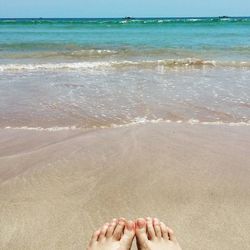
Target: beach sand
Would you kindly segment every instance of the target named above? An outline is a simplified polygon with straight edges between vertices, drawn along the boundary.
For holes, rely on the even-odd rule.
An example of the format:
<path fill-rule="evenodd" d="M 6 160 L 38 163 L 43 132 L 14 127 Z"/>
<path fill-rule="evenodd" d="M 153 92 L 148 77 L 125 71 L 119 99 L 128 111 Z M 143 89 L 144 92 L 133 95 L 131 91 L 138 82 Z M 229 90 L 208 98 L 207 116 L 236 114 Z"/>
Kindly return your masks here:
<path fill-rule="evenodd" d="M 117 128 L 83 131 L 79 130 L 51 132 L 45 131 L 12 130 L 4 129 L 0 131 L 0 249 L 44 249 L 85 249 L 93 230 L 115 217 L 124 217 L 132 219 L 147 216 L 156 216 L 173 228 L 176 233 L 183 250 L 214 250 L 249 249 L 250 245 L 250 180 L 250 128 L 246 126 L 233 127 L 221 125 L 193 125 L 168 123 L 159 123 Z"/>

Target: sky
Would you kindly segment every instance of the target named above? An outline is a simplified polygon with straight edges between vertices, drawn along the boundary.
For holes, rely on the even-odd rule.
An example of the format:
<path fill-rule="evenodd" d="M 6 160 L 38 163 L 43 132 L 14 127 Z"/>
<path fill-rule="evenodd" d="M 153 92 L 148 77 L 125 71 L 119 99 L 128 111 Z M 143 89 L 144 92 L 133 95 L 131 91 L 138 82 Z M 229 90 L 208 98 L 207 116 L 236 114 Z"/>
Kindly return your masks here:
<path fill-rule="evenodd" d="M 0 0 L 0 18 L 21 17 L 44 17 L 42 18 L 51 17 L 123 17 L 127 16 L 140 17 L 169 17 L 218 16 L 224 15 L 233 16 L 250 16 L 250 0 L 170 0 L 92 0 Z"/>

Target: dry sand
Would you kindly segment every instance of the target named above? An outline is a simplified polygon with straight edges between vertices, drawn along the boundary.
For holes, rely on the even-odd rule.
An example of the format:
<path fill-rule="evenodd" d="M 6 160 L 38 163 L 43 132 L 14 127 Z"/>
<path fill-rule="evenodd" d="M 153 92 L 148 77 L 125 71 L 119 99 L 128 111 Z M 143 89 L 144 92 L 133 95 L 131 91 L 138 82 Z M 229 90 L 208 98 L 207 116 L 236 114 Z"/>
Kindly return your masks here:
<path fill-rule="evenodd" d="M 0 130 L 0 249 L 44 249 L 85 249 L 92 231 L 103 223 L 120 216 L 132 218 L 147 216 L 157 216 L 174 229 L 184 250 L 245 250 L 250 248 L 250 127 L 209 126 L 159 123 L 133 126 L 125 128 L 107 129 L 86 132 L 80 131 L 65 131 L 57 132 L 10 130 Z"/>

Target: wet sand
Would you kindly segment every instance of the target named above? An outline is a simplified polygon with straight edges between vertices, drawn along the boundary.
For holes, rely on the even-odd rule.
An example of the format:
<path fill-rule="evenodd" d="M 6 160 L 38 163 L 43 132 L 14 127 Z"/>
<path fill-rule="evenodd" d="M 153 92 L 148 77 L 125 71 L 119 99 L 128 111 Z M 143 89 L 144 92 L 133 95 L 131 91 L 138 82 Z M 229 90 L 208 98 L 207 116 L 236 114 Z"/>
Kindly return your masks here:
<path fill-rule="evenodd" d="M 157 216 L 175 230 L 183 249 L 190 250 L 211 250 L 248 249 L 250 245 L 250 212 L 250 127 L 244 126 L 240 127 L 172 124 L 160 123 L 133 126 L 122 128 L 87 131 L 61 131 L 55 132 L 15 130 L 0 130 L 0 249 L 85 249 L 92 231 L 103 223 L 120 216 L 132 219 L 141 216 Z"/>

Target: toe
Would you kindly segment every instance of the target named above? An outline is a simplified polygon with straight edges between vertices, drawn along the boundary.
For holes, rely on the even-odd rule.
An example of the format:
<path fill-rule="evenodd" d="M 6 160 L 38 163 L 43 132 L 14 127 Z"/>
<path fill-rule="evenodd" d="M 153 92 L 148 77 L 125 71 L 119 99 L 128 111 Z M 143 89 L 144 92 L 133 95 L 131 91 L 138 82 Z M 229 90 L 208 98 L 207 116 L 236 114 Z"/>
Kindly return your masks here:
<path fill-rule="evenodd" d="M 125 242 L 128 247 L 128 249 L 130 249 L 133 239 L 135 235 L 135 223 L 132 221 L 126 221 L 125 224 L 124 234 L 122 236 L 121 240 Z"/>
<path fill-rule="evenodd" d="M 161 238 L 162 236 L 160 225 L 160 223 L 158 219 L 156 218 L 153 219 L 153 224 L 155 232 L 156 237 Z"/>
<path fill-rule="evenodd" d="M 156 235 L 155 236 L 155 231 L 153 226 L 153 222 L 152 218 L 148 217 L 147 216 L 146 221 L 148 236 L 149 240 L 154 239 Z"/>
<path fill-rule="evenodd" d="M 176 242 L 177 242 L 177 240 L 173 230 L 171 228 L 167 227 L 169 238 L 171 241 Z"/>
<path fill-rule="evenodd" d="M 125 233 L 130 232 L 128 233 L 135 234 L 135 223 L 133 221 L 129 220 L 130 221 L 126 221 L 125 226 Z"/>
<path fill-rule="evenodd" d="M 98 239 L 98 241 L 100 240 L 104 240 L 102 239 L 106 238 L 106 234 L 108 229 L 109 223 L 106 223 L 106 225 L 105 223 L 101 229 Z"/>
<path fill-rule="evenodd" d="M 167 227 L 163 222 L 160 222 L 160 226 L 162 233 L 163 238 L 167 240 L 169 240 L 168 228 Z"/>
<path fill-rule="evenodd" d="M 146 223 L 145 219 L 141 218 L 140 218 L 136 220 L 136 231 L 135 231 L 137 239 L 139 242 L 140 243 L 144 242 L 144 241 L 148 240 L 146 232 Z"/>
<path fill-rule="evenodd" d="M 110 223 L 107 230 L 106 237 L 108 238 L 112 237 L 112 236 L 114 232 L 114 230 L 117 224 L 117 219 L 113 219 L 112 223 Z"/>
<path fill-rule="evenodd" d="M 125 220 L 124 218 L 120 218 L 114 230 L 113 236 L 115 238 L 113 239 L 120 240 L 124 230 L 125 226 Z"/>
<path fill-rule="evenodd" d="M 94 232 L 91 238 L 91 240 L 89 244 L 90 246 L 97 241 L 100 234 L 100 230 L 98 230 Z"/>

